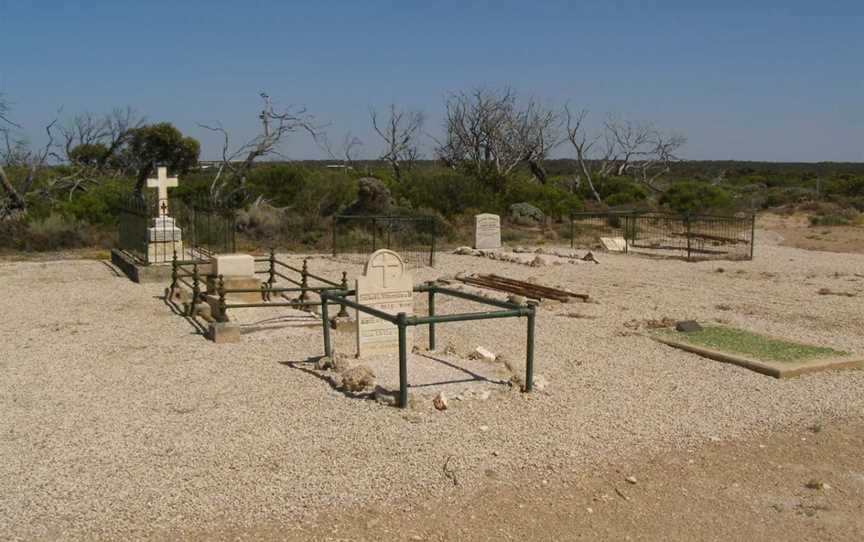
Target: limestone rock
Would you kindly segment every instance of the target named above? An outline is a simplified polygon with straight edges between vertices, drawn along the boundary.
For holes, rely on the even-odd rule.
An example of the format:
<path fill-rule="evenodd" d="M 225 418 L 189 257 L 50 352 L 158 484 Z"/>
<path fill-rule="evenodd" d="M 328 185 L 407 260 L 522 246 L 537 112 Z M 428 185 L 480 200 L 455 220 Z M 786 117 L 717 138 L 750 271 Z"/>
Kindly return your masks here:
<path fill-rule="evenodd" d="M 375 386 L 373 393 L 376 402 L 388 406 L 398 406 L 399 400 L 399 394 L 398 390 L 390 390 L 380 386 Z"/>
<path fill-rule="evenodd" d="M 528 264 L 532 267 L 544 267 L 548 265 L 548 260 L 542 256 L 538 255 Z"/>
<path fill-rule="evenodd" d="M 433 404 L 434 408 L 440 411 L 447 410 L 448 406 L 447 398 L 442 391 L 433 399 Z"/>
<path fill-rule="evenodd" d="M 342 387 L 347 390 L 353 392 L 359 392 L 374 386 L 375 380 L 375 376 L 371 369 L 361 365 L 358 365 L 346 371 L 342 375 Z"/>
<path fill-rule="evenodd" d="M 508 296 L 508 300 L 511 304 L 512 303 L 520 305 L 523 305 L 527 303 L 527 298 L 523 296 L 515 294 L 509 294 Z"/>
<path fill-rule="evenodd" d="M 335 351 L 331 357 L 325 356 L 317 360 L 316 365 L 316 369 L 321 370 L 332 370 L 336 372 L 342 372 L 348 370 L 349 364 L 347 357 L 343 354 L 336 352 Z"/>
<path fill-rule="evenodd" d="M 540 391 L 545 391 L 549 386 L 549 382 L 544 376 L 540 375 L 533 375 L 533 389 Z"/>
<path fill-rule="evenodd" d="M 478 346 L 469 356 L 470 359 L 487 361 L 488 362 L 494 362 L 496 358 L 495 354 L 482 346 Z"/>

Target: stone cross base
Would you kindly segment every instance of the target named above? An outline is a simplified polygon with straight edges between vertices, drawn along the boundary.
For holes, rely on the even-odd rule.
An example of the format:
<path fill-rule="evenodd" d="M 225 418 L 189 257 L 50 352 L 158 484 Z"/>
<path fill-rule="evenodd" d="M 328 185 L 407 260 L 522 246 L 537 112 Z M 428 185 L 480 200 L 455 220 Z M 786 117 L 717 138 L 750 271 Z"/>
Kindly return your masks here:
<path fill-rule="evenodd" d="M 183 253 L 183 245 L 182 241 L 176 241 L 172 242 L 148 242 L 148 248 L 147 261 L 149 264 L 160 263 L 171 263 L 175 252 L 178 254 L 178 258 L 182 259 Z"/>

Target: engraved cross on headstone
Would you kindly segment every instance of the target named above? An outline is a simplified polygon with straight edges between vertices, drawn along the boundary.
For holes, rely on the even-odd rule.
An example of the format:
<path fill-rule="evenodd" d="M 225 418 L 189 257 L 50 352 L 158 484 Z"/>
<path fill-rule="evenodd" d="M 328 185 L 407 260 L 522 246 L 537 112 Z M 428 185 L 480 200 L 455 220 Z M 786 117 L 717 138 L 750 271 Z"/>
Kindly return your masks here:
<path fill-rule="evenodd" d="M 380 268 L 382 271 L 382 287 L 387 288 L 387 270 L 390 268 L 401 268 L 399 261 L 395 257 L 390 254 L 381 254 L 376 260 L 371 263 L 370 267 L 375 268 Z M 388 265 L 388 258 L 391 263 Z"/>
<path fill-rule="evenodd" d="M 159 210 L 160 216 L 168 216 L 168 188 L 178 187 L 178 179 L 174 177 L 169 178 L 167 174 L 167 167 L 158 167 L 157 178 L 153 179 L 153 178 L 147 180 L 147 186 L 150 188 L 155 188 L 158 190 Z"/>

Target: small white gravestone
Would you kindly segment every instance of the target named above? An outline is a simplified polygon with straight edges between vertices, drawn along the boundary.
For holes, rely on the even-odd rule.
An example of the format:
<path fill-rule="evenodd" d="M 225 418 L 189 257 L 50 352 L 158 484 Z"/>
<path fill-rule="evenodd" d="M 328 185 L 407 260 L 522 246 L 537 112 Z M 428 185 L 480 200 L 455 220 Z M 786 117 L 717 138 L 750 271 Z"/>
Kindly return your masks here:
<path fill-rule="evenodd" d="M 359 304 L 365 305 L 390 314 L 396 314 L 403 312 L 410 316 L 414 313 L 413 298 L 413 280 L 411 274 L 405 270 L 404 260 L 397 253 L 386 249 L 382 249 L 373 253 L 367 261 L 363 275 L 356 278 L 356 299 Z M 398 326 L 357 310 L 357 356 L 393 353 L 398 353 Z M 413 342 L 413 327 L 407 327 L 406 339 L 408 349 Z"/>
<path fill-rule="evenodd" d="M 475 236 L 474 249 L 496 249 L 501 247 L 500 217 L 494 214 L 484 213 L 475 216 L 475 227 L 474 232 Z"/>
<path fill-rule="evenodd" d="M 606 250 L 612 252 L 624 252 L 627 247 L 627 241 L 622 237 L 612 237 L 614 238 L 601 237 L 600 240 L 601 243 Z"/>
<path fill-rule="evenodd" d="M 178 258 L 183 259 L 182 230 L 176 226 L 173 218 L 168 215 L 168 189 L 177 187 L 179 183 L 176 177 L 168 178 L 167 167 L 159 167 L 157 171 L 157 178 L 147 180 L 147 187 L 157 189 L 158 197 L 158 216 L 153 221 L 147 232 L 148 263 L 163 263 L 172 261 L 174 253 L 178 253 Z"/>

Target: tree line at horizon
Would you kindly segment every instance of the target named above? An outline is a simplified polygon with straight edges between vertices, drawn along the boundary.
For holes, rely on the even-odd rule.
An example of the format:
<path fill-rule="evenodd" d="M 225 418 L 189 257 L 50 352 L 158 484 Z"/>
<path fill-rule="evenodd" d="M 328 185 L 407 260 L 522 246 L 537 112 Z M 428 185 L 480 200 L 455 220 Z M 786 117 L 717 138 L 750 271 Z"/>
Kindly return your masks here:
<path fill-rule="evenodd" d="M 8 103 L 0 96 L 0 219 L 19 236 L 41 224 L 109 226 L 115 222 L 118 202 L 132 194 L 143 198 L 147 180 L 159 164 L 184 177 L 177 194 L 203 196 L 231 204 L 246 219 L 248 231 L 264 235 L 300 231 L 312 239 L 319 239 L 328 217 L 345 210 L 434 215 L 443 223 L 458 224 L 475 212 L 490 211 L 506 215 L 514 205 L 532 206 L 548 221 L 562 220 L 577 210 L 618 208 L 663 209 L 678 213 L 729 212 L 818 203 L 827 223 L 855 222 L 864 208 L 864 167 L 848 164 L 777 165 L 730 162 L 685 162 L 676 155 L 686 142 L 684 135 L 659 131 L 652 123 L 606 117 L 595 132 L 587 129 L 588 110 L 544 105 L 535 99 L 521 97 L 511 89 L 478 88 L 448 95 L 438 138 L 429 134 L 426 114 L 389 105 L 383 112 L 370 108 L 370 124 L 382 151 L 375 161 L 357 158 L 364 143 L 349 133 L 334 139 L 314 116 L 302 108 L 277 109 L 267 94 L 261 93 L 260 133 L 247 141 L 233 144 L 229 130 L 220 124 L 199 125 L 222 139 L 221 158 L 209 169 L 197 168 L 201 145 L 168 122 L 151 123 L 129 106 L 103 115 L 83 114 L 53 121 L 44 127 L 48 142 L 36 148 L 25 139 Z M 284 162 L 281 154 L 288 135 L 307 133 L 340 168 L 330 168 L 316 161 Z M 373 177 L 379 180 L 377 206 L 363 208 L 357 179 Z M 570 159 L 550 159 L 551 152 L 570 148 Z M 424 156 L 420 149 L 428 139 L 434 144 L 432 156 Z"/>

